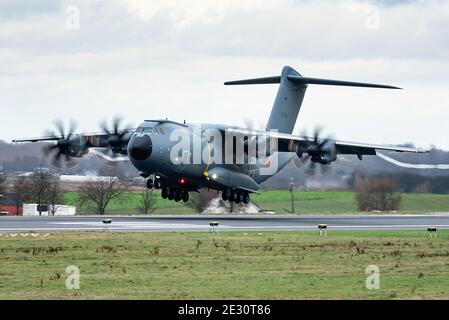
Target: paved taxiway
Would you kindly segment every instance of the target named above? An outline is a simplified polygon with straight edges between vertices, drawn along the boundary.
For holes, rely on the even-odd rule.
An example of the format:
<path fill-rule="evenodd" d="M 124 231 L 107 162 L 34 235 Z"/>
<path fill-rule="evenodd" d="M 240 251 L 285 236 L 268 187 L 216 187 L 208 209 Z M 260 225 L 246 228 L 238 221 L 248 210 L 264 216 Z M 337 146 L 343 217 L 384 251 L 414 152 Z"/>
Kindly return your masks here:
<path fill-rule="evenodd" d="M 0 232 L 44 232 L 83 231 L 104 231 L 103 219 L 112 219 L 110 230 L 120 232 L 177 232 L 204 231 L 209 229 L 209 222 L 216 221 L 220 222 L 220 230 L 233 231 L 278 231 L 301 230 L 315 230 L 319 224 L 328 224 L 329 230 L 390 230 L 413 229 L 424 229 L 431 226 L 445 229 L 449 229 L 449 214 L 434 214 L 430 215 L 388 215 L 354 216 L 290 216 L 259 216 L 234 216 L 230 215 L 210 216 L 86 216 L 56 217 L 0 217 Z"/>

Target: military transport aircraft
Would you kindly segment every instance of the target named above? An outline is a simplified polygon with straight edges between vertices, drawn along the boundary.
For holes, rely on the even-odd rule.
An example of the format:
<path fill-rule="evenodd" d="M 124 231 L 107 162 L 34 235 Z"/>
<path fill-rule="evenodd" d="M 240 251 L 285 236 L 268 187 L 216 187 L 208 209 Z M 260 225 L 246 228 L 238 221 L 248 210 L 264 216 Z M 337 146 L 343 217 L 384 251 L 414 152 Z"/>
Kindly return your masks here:
<path fill-rule="evenodd" d="M 320 138 L 318 132 L 311 138 L 292 134 L 308 85 L 324 85 L 392 89 L 401 89 L 391 86 L 304 77 L 292 68 L 285 66 L 280 76 L 227 82 L 224 85 L 280 84 L 265 130 L 257 130 L 224 125 L 204 124 L 196 125 L 166 120 L 145 120 L 135 129 L 119 129 L 119 120 L 115 121 L 112 131 L 103 125 L 103 132 L 96 134 L 76 134 L 73 126 L 66 132 L 61 124 L 57 125 L 59 132 L 46 137 L 14 140 L 13 142 L 26 142 L 53 141 L 54 143 L 45 148 L 47 154 L 54 154 L 53 162 L 57 163 L 63 159 L 70 161 L 71 157 L 81 157 L 88 154 L 90 148 L 108 148 L 113 155 L 127 158 L 147 181 L 147 187 L 161 189 L 161 196 L 165 199 L 188 202 L 190 192 L 196 192 L 203 188 L 211 189 L 221 193 L 225 201 L 249 203 L 249 194 L 257 192 L 261 183 L 277 173 L 296 156 L 309 161 L 312 168 L 316 166 L 328 166 L 342 154 L 356 155 L 361 161 L 365 155 L 376 155 L 376 150 L 384 150 L 402 152 L 423 153 L 428 151 L 413 148 L 385 146 L 362 143 L 352 143 Z"/>

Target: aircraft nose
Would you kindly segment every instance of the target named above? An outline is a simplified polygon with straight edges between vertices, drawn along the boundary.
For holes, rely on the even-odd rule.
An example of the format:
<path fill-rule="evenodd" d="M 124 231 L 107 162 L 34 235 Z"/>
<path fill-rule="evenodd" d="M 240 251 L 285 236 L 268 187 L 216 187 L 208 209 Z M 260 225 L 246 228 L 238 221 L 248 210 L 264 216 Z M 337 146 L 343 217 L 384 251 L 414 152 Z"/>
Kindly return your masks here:
<path fill-rule="evenodd" d="M 129 143 L 128 150 L 129 154 L 133 159 L 138 160 L 144 160 L 151 156 L 152 150 L 152 142 L 151 138 L 147 135 L 142 135 L 144 136 L 133 136 Z"/>

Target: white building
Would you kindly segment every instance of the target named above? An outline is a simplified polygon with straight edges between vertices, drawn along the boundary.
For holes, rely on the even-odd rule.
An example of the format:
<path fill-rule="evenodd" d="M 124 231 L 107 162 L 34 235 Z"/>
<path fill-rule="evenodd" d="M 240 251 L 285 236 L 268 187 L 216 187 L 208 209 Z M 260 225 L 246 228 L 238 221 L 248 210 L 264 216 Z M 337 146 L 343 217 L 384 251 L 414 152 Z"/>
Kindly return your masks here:
<path fill-rule="evenodd" d="M 56 208 L 55 216 L 72 216 L 76 214 L 76 207 L 74 206 L 61 205 L 57 205 Z M 39 216 L 38 205 L 36 204 L 23 204 L 23 216 Z M 52 215 L 51 211 L 51 207 L 49 204 L 48 209 L 48 211 L 43 211 L 41 216 L 45 216 Z"/>

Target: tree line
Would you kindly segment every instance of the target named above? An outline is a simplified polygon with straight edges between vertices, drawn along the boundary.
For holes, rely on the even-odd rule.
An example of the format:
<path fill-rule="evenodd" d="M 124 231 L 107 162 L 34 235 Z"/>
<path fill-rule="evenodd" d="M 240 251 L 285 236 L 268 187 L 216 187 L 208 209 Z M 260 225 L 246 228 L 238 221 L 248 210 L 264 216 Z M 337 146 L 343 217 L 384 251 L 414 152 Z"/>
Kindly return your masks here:
<path fill-rule="evenodd" d="M 0 196 L 6 193 L 10 193 L 18 212 L 23 203 L 32 203 L 37 204 L 37 208 L 40 216 L 46 210 L 51 216 L 56 213 L 59 207 L 65 203 L 64 194 L 65 192 L 62 187 L 60 177 L 52 174 L 47 171 L 38 170 L 28 176 L 19 176 L 8 178 L 4 175 L 0 175 Z M 131 184 L 124 179 L 121 179 L 116 176 L 99 176 L 91 179 L 80 186 L 78 190 L 79 194 L 77 201 L 79 205 L 83 205 L 88 207 L 97 214 L 104 215 L 112 200 L 126 202 L 126 195 L 130 190 Z M 139 204 L 138 208 L 141 213 L 146 214 L 154 212 L 156 203 L 156 194 L 151 190 L 145 188 L 140 194 Z"/>
<path fill-rule="evenodd" d="M 5 175 L 0 178 L 0 194 L 11 193 L 13 200 L 18 212 L 24 202 L 36 203 L 40 216 L 47 207 L 50 214 L 54 215 L 57 210 L 59 205 L 63 204 L 63 195 L 59 177 L 51 175 L 51 174 L 45 171 L 35 171 L 31 176 L 20 176 L 14 177 L 10 183 L 7 183 L 7 179 Z"/>

